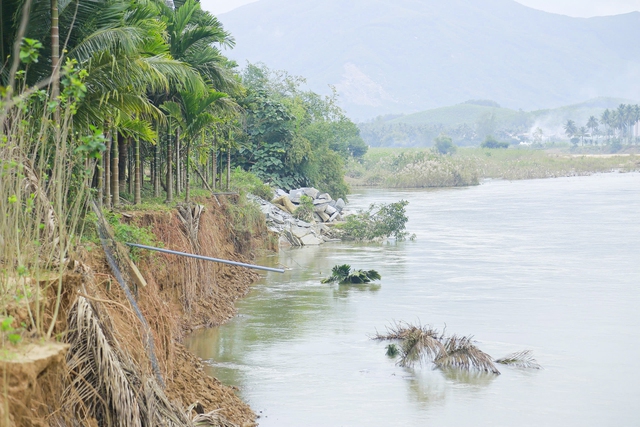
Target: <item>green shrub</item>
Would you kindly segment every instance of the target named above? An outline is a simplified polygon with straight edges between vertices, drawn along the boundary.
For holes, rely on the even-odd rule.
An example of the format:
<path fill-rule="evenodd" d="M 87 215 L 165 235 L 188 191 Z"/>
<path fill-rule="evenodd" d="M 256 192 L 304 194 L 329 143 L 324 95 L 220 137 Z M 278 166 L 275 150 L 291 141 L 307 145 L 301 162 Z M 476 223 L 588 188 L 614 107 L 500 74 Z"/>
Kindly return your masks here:
<path fill-rule="evenodd" d="M 453 142 L 452 138 L 445 134 L 441 134 L 436 138 L 434 140 L 434 147 L 437 152 L 443 155 L 454 154 L 457 150 L 457 148 Z"/>
<path fill-rule="evenodd" d="M 231 182 L 231 189 L 243 193 L 249 193 L 266 200 L 270 201 L 274 198 L 274 193 L 273 189 L 258 178 L 254 173 L 242 170 L 239 166 L 232 171 Z"/>
<path fill-rule="evenodd" d="M 301 201 L 298 207 L 292 215 L 296 218 L 310 223 L 313 219 L 314 209 L 313 200 L 310 196 L 303 195 L 301 197 Z"/>
<path fill-rule="evenodd" d="M 343 238 L 348 240 L 367 241 L 383 238 L 387 238 L 392 236 L 398 240 L 405 240 L 409 234 L 405 230 L 408 219 L 406 215 L 406 207 L 409 202 L 404 200 L 398 202 L 387 204 L 371 204 L 368 210 L 359 213 L 359 214 L 347 217 L 347 222 L 336 227 L 341 232 Z"/>
<path fill-rule="evenodd" d="M 482 148 L 495 149 L 506 149 L 510 146 L 508 142 L 502 142 L 497 140 L 492 136 L 487 136 L 485 140 L 481 145 Z"/>

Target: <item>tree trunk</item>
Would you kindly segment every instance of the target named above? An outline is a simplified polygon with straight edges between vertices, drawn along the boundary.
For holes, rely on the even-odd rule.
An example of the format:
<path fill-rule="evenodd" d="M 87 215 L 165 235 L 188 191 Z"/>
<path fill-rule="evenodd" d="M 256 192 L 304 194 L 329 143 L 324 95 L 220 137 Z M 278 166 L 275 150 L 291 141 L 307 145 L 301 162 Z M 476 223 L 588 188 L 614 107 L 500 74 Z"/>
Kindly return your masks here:
<path fill-rule="evenodd" d="M 154 148 L 154 168 L 153 187 L 154 197 L 160 197 L 160 170 L 161 172 L 160 163 L 160 151 L 161 147 L 160 145 L 161 141 L 160 132 L 160 126 L 158 123 L 157 127 L 157 131 L 158 139 Z"/>
<path fill-rule="evenodd" d="M 128 163 L 128 145 L 123 135 L 118 134 L 118 150 L 120 158 L 118 173 L 119 177 L 118 179 L 119 185 L 119 193 L 125 193 L 127 189 L 126 182 Z"/>
<path fill-rule="evenodd" d="M 167 145 L 166 178 L 166 191 L 167 197 L 165 203 L 172 203 L 173 199 L 173 182 L 172 159 L 172 140 L 171 130 L 169 127 L 169 140 Z"/>
<path fill-rule="evenodd" d="M 121 139 L 121 135 L 117 134 L 116 135 L 117 142 L 113 141 L 112 145 L 111 166 L 111 185 L 112 203 L 112 207 L 115 207 L 119 205 L 120 184 L 119 175 L 120 170 L 119 153 L 119 147 Z"/>
<path fill-rule="evenodd" d="M 143 175 L 143 171 L 141 166 L 140 151 L 140 143 L 139 138 L 136 138 L 135 143 L 135 187 L 134 204 L 141 204 L 141 191 Z"/>
<path fill-rule="evenodd" d="M 60 51 L 59 50 L 59 19 L 58 0 L 51 0 L 51 51 L 52 75 L 53 79 L 51 83 L 51 94 L 54 101 L 59 95 L 59 77 L 55 77 L 58 71 Z M 59 120 L 59 117 L 55 118 Z"/>
<path fill-rule="evenodd" d="M 212 169 L 212 189 L 215 190 L 216 188 L 217 174 L 218 176 L 217 165 L 218 161 L 217 156 L 217 151 L 216 146 L 215 135 L 214 138 L 211 157 Z"/>
<path fill-rule="evenodd" d="M 189 172 L 190 164 L 190 149 L 191 141 L 189 140 L 186 145 L 185 172 L 186 170 L 185 177 L 185 202 L 189 203 L 190 195 L 190 176 Z"/>
<path fill-rule="evenodd" d="M 110 169 L 111 161 L 111 157 L 110 155 L 112 147 L 113 135 L 113 131 L 108 138 L 107 143 L 107 149 L 104 154 L 103 158 L 104 172 L 104 179 L 103 183 L 104 187 L 103 195 L 104 197 L 103 202 L 106 207 L 109 208 L 111 207 L 111 167 Z"/>
<path fill-rule="evenodd" d="M 181 191 L 181 161 L 180 132 L 180 128 L 176 128 L 176 151 L 175 155 L 176 159 L 176 194 L 178 198 Z"/>
<path fill-rule="evenodd" d="M 231 164 L 231 150 L 230 146 L 227 150 L 227 164 L 226 191 L 229 191 L 230 187 Z"/>
<path fill-rule="evenodd" d="M 135 182 L 134 174 L 135 176 L 134 169 L 134 145 L 131 138 L 128 138 L 128 143 L 127 147 L 128 155 L 128 160 L 127 164 L 128 172 L 128 194 L 134 197 L 134 180 Z"/>

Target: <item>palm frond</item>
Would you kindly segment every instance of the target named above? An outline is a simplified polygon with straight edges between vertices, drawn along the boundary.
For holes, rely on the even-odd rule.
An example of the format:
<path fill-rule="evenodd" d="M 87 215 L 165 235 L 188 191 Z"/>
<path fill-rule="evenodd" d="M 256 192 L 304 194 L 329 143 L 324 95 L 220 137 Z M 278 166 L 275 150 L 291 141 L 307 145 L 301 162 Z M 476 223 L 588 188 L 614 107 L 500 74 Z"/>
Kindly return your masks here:
<path fill-rule="evenodd" d="M 83 297 L 78 297 L 70 312 L 68 341 L 71 346 L 67 358 L 67 362 L 72 378 L 72 382 L 65 392 L 64 401 L 76 407 L 82 404 L 92 413 L 100 417 L 105 421 L 111 420 L 110 424 L 121 427 L 132 426 L 141 426 L 141 415 L 135 391 L 131 385 L 117 353 L 104 332 L 101 324 L 91 304 Z"/>
<path fill-rule="evenodd" d="M 432 360 L 441 355 L 445 350 L 441 340 L 440 334 L 434 329 L 426 327 L 415 327 L 408 332 L 402 342 L 400 348 L 400 352 L 401 356 L 397 365 L 404 367 L 410 367 L 417 363 L 421 363 L 426 360 Z"/>
<path fill-rule="evenodd" d="M 495 362 L 501 364 L 523 368 L 534 369 L 542 369 L 541 365 L 538 364 L 536 360 L 533 356 L 531 350 L 525 350 L 523 351 L 517 352 L 496 360 Z"/>
<path fill-rule="evenodd" d="M 476 370 L 496 374 L 500 374 L 489 355 L 483 352 L 472 343 L 472 337 L 459 337 L 454 335 L 446 340 L 443 350 L 434 361 L 437 366 L 444 369 L 449 368 L 454 368 L 468 370 Z"/>

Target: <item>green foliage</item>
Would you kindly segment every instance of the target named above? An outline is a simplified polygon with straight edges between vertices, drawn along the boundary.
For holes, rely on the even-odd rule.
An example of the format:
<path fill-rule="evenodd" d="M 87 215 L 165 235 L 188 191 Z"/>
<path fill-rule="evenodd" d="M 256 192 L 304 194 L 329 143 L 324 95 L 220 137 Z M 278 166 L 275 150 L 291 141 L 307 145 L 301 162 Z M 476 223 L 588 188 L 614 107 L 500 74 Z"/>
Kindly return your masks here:
<path fill-rule="evenodd" d="M 157 237 L 153 233 L 150 226 L 148 227 L 140 227 L 133 224 L 128 224 L 121 222 L 123 216 L 115 212 L 105 211 L 105 218 L 113 230 L 115 240 L 123 244 L 128 242 L 151 246 L 161 246 L 158 241 Z M 130 248 L 130 255 L 133 261 L 139 261 L 144 250 L 136 248 Z"/>
<path fill-rule="evenodd" d="M 395 358 L 400 352 L 400 351 L 396 344 L 392 343 L 386 346 L 386 355 L 390 357 Z"/>
<path fill-rule="evenodd" d="M 458 148 L 453 144 L 452 138 L 444 134 L 440 134 L 434 141 L 434 149 L 439 153 L 445 155 L 454 154 Z"/>
<path fill-rule="evenodd" d="M 481 145 L 481 148 L 496 149 L 506 149 L 509 147 L 509 143 L 499 141 L 492 136 L 490 134 Z"/>
<path fill-rule="evenodd" d="M 246 171 L 239 167 L 237 167 L 232 171 L 231 182 L 231 189 L 243 193 L 249 193 L 259 197 L 265 200 L 271 201 L 274 196 L 274 192 L 271 187 L 260 180 L 254 173 Z"/>
<path fill-rule="evenodd" d="M 352 270 L 350 265 L 345 264 L 343 265 L 337 265 L 333 267 L 331 276 L 323 280 L 322 283 L 334 283 L 336 282 L 340 284 L 361 284 L 370 283 L 371 281 L 380 280 L 381 278 L 380 274 L 375 270 L 370 270 L 366 271 L 362 270 Z"/>
<path fill-rule="evenodd" d="M 366 153 L 367 148 L 359 134 L 358 128 L 337 105 L 336 95 L 325 97 L 300 88 L 305 79 L 289 76 L 286 72 L 272 71 L 262 64 L 250 65 L 243 74 L 243 81 L 247 88 L 247 96 L 240 102 L 247 112 L 246 129 L 236 157 L 236 163 L 253 172 L 266 182 L 288 190 L 305 186 L 312 186 L 332 194 L 336 197 L 345 197 L 348 191 L 344 178 L 344 160 L 356 157 L 360 157 Z"/>
<path fill-rule="evenodd" d="M 409 202 L 404 200 L 398 202 L 387 204 L 371 204 L 368 210 L 361 212 L 356 215 L 348 216 L 346 222 L 335 227 L 341 232 L 343 239 L 361 241 L 369 241 L 393 236 L 397 240 L 404 240 L 409 236 L 405 230 L 408 219 L 406 215 L 406 207 Z"/>
<path fill-rule="evenodd" d="M 311 222 L 313 219 L 314 209 L 313 200 L 310 196 L 302 195 L 301 200 L 299 205 L 293 214 L 295 218 L 308 222 Z"/>
<path fill-rule="evenodd" d="M 22 340 L 22 335 L 18 330 L 14 329 L 13 324 L 15 320 L 12 316 L 4 317 L 0 323 L 0 330 L 2 337 L 3 345 L 6 338 L 11 344 L 16 345 Z"/>

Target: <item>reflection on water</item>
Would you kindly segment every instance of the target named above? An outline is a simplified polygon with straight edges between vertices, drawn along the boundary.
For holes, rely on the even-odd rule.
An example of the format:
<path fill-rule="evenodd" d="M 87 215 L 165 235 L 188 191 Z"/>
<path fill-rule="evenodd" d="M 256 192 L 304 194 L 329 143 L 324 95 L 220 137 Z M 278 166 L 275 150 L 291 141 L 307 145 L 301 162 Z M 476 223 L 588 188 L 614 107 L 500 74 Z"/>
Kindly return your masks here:
<path fill-rule="evenodd" d="M 640 351 L 639 281 L 640 277 L 640 174 L 610 174 L 589 177 L 513 182 L 494 181 L 474 188 L 432 191 L 391 191 L 369 190 L 350 196 L 352 205 L 408 200 L 409 231 L 417 234 L 417 241 L 365 245 L 341 243 L 284 251 L 259 263 L 290 268 L 284 275 L 269 272 L 238 305 L 240 315 L 223 328 L 201 331 L 192 336 L 187 345 L 201 357 L 210 361 L 209 373 L 239 388 L 241 396 L 266 416 L 260 419 L 261 426 L 420 426 L 424 425 L 525 426 L 639 426 L 635 408 L 640 398 L 640 372 L 635 355 Z M 500 365 L 501 376 L 432 369 L 432 364 L 413 369 L 400 368 L 384 354 L 386 344 L 368 338 L 395 320 L 429 324 L 452 333 L 476 336 L 480 348 L 495 358 L 529 348 L 545 370 L 525 370 Z M 334 265 L 346 263 L 357 269 L 376 269 L 383 277 L 379 283 L 353 286 L 320 284 Z M 611 359 L 610 349 L 616 349 L 615 363 L 604 363 Z"/>

